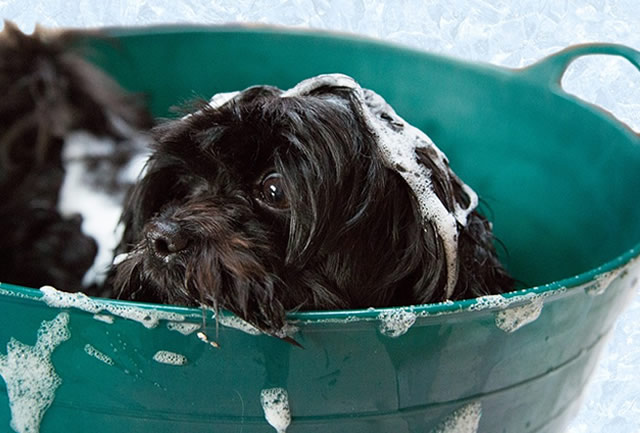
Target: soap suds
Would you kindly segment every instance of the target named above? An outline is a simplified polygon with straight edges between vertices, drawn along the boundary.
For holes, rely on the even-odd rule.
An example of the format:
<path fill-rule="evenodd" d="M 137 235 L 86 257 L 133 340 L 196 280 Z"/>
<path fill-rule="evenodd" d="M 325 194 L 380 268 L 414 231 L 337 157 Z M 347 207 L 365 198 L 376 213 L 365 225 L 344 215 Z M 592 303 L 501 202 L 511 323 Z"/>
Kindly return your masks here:
<path fill-rule="evenodd" d="M 215 94 L 209 101 L 209 106 L 213 109 L 219 108 L 225 104 L 230 101 L 236 96 L 240 94 L 237 90 L 232 92 L 228 92 Z"/>
<path fill-rule="evenodd" d="M 204 343 L 208 344 L 213 347 L 217 349 L 218 348 L 220 348 L 220 346 L 216 341 L 212 340 L 209 339 L 205 332 L 199 331 L 196 335 L 200 341 L 201 340 Z"/>
<path fill-rule="evenodd" d="M 114 365 L 114 361 L 107 355 L 106 355 L 98 350 L 90 344 L 86 344 L 84 347 L 84 351 L 90 356 L 91 356 L 108 365 L 112 366 Z"/>
<path fill-rule="evenodd" d="M 238 317 L 234 315 L 228 315 L 218 314 L 216 317 L 219 324 L 228 327 L 236 329 L 251 335 L 259 335 L 263 333 L 253 325 Z"/>
<path fill-rule="evenodd" d="M 185 322 L 168 322 L 166 327 L 170 330 L 178 332 L 186 336 L 191 334 L 196 331 L 200 329 L 201 325 L 200 324 Z"/>
<path fill-rule="evenodd" d="M 585 288 L 585 292 L 589 295 L 594 296 L 598 296 L 603 294 L 617 277 L 619 276 L 622 271 L 622 267 L 608 272 L 603 273 L 597 276 L 596 277 L 594 282 L 586 287 Z"/>
<path fill-rule="evenodd" d="M 236 91 L 230 92 L 225 92 L 214 94 L 210 99 L 208 104 L 211 109 L 217 109 L 221 107 L 241 93 L 242 92 Z M 191 118 L 192 116 L 201 114 L 203 110 L 198 110 L 194 112 L 184 115 L 181 119 L 183 120 Z"/>
<path fill-rule="evenodd" d="M 161 350 L 154 353 L 153 360 L 159 363 L 177 366 L 182 366 L 188 364 L 188 359 L 183 355 L 176 353 L 168 351 Z"/>
<path fill-rule="evenodd" d="M 22 299 L 36 300 L 40 300 L 40 298 L 39 297 L 30 295 L 17 291 L 5 289 L 0 287 L 0 296 L 9 296 Z"/>
<path fill-rule="evenodd" d="M 540 316 L 544 304 L 543 299 L 537 298 L 524 305 L 506 309 L 498 312 L 495 319 L 496 326 L 506 332 L 511 333 L 536 320 Z"/>
<path fill-rule="evenodd" d="M 482 409 L 481 402 L 477 402 L 471 403 L 455 411 L 451 414 L 441 423 L 437 427 L 430 432 L 432 433 L 477 433 L 480 420 L 482 413 Z"/>
<path fill-rule="evenodd" d="M 488 295 L 476 298 L 476 303 L 469 307 L 469 311 L 478 311 L 487 309 L 500 308 L 505 308 L 509 306 L 512 302 L 510 298 L 506 298 L 499 294 L 494 295 Z"/>
<path fill-rule="evenodd" d="M 522 303 L 531 302 L 537 299 L 545 299 L 550 296 L 559 294 L 565 292 L 567 288 L 562 288 L 553 291 L 538 293 L 529 293 L 506 297 L 500 294 L 483 296 L 481 297 L 475 298 L 475 303 L 471 305 L 466 309 L 469 311 L 479 311 L 489 309 L 504 309 L 509 307 L 515 303 Z"/>
<path fill-rule="evenodd" d="M 478 311 L 488 309 L 501 309 L 495 315 L 495 320 L 496 326 L 506 332 L 511 333 L 536 320 L 541 314 L 544 304 L 544 300 L 548 297 L 560 294 L 566 292 L 567 288 L 560 288 L 552 291 L 540 293 L 529 293 L 508 297 L 501 295 L 490 295 L 476 298 L 476 303 L 472 305 L 467 309 L 470 311 Z M 520 305 L 511 308 L 511 305 L 516 303 Z"/>
<path fill-rule="evenodd" d="M 238 330 L 248 334 L 256 336 L 264 333 L 253 325 L 239 317 L 231 314 L 224 314 L 220 313 L 216 315 L 214 310 L 208 307 L 204 307 L 213 312 L 215 318 L 220 325 Z M 277 330 L 274 335 L 280 338 L 291 337 L 297 333 L 299 329 L 291 324 L 287 323 L 282 329 Z"/>
<path fill-rule="evenodd" d="M 114 257 L 112 262 L 112 266 L 117 266 L 123 262 L 129 257 L 129 253 L 120 253 Z"/>
<path fill-rule="evenodd" d="M 43 294 L 42 300 L 50 307 L 61 308 L 75 308 L 90 313 L 96 314 L 104 311 L 116 316 L 136 321 L 140 323 L 147 328 L 153 328 L 157 326 L 160 320 L 177 321 L 184 321 L 185 317 L 180 314 L 129 306 L 114 304 L 109 302 L 91 298 L 81 292 L 71 293 L 59 291 L 50 286 L 43 286 L 40 290 Z"/>
<path fill-rule="evenodd" d="M 282 97 L 288 97 L 308 94 L 321 87 L 344 87 L 352 90 L 353 94 L 360 105 L 361 112 L 371 132 L 375 136 L 386 166 L 398 172 L 405 180 L 417 198 L 423 218 L 434 225 L 438 236 L 443 240 L 447 266 L 447 275 L 446 298 L 451 296 L 457 281 L 458 273 L 457 257 L 459 226 L 465 226 L 469 214 L 477 207 L 478 198 L 474 191 L 460 180 L 452 171 L 444 154 L 425 133 L 405 122 L 379 94 L 367 89 L 363 89 L 350 77 L 340 74 L 328 74 L 311 78 L 282 93 Z M 454 209 L 450 212 L 437 196 L 431 181 L 433 174 L 427 167 L 418 162 L 416 149 L 425 149 L 430 155 L 439 172 L 438 175 L 460 185 L 468 200 L 468 205 L 454 199 Z"/>
<path fill-rule="evenodd" d="M 285 433 L 291 422 L 291 415 L 288 398 L 288 394 L 286 390 L 282 388 L 269 388 L 261 391 L 260 400 L 267 422 L 275 429 L 277 433 Z"/>
<path fill-rule="evenodd" d="M 96 320 L 109 324 L 113 324 L 115 319 L 114 318 L 113 316 L 105 314 L 94 314 L 93 318 Z"/>
<path fill-rule="evenodd" d="M 379 328 L 381 333 L 389 337 L 395 338 L 405 334 L 415 322 L 417 317 L 414 312 L 400 309 L 396 309 L 394 310 L 381 312 L 378 318 L 380 321 Z"/>
<path fill-rule="evenodd" d="M 51 361 L 51 354 L 56 347 L 71 337 L 68 329 L 69 315 L 65 313 L 59 313 L 52 321 L 43 321 L 37 333 L 37 340 L 34 346 L 28 346 L 12 338 L 7 344 L 7 355 L 0 354 L 0 373 L 6 384 L 10 404 L 11 416 L 11 426 L 17 433 L 37 433 L 43 416 L 55 398 L 55 392 L 62 382 L 61 378 L 57 374 Z"/>

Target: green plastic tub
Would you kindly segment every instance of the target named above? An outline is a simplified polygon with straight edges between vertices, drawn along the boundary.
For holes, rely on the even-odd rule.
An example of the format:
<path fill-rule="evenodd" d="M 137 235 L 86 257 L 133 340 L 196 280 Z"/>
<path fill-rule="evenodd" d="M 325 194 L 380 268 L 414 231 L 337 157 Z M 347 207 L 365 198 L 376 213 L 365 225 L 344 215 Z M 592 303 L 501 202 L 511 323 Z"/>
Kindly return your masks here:
<path fill-rule="evenodd" d="M 489 205 L 496 234 L 507 247 L 506 265 L 529 289 L 507 295 L 401 309 L 296 313 L 290 316 L 304 349 L 245 329 L 230 317 L 221 318 L 218 327 L 210 316 L 206 333 L 220 345 L 217 349 L 199 339 L 200 310 L 103 300 L 75 299 L 77 308 L 56 309 L 55 292 L 0 285 L 0 371 L 8 384 L 0 380 L 0 430 L 36 431 L 49 432 L 225 433 L 280 432 L 286 432 L 391 433 L 541 433 L 562 432 L 579 405 L 579 399 L 610 328 L 638 285 L 640 241 L 640 139 L 628 128 L 604 112 L 565 93 L 558 84 L 567 66 L 577 57 L 596 53 L 623 56 L 639 67 L 640 54 L 628 47 L 607 44 L 574 46 L 519 71 L 463 62 L 350 36 L 257 27 L 169 28 L 110 30 L 120 42 L 116 46 L 98 43 L 91 58 L 115 76 L 127 89 L 148 93 L 154 114 L 167 117 L 168 107 L 186 99 L 268 83 L 286 89 L 303 79 L 322 73 L 343 72 L 381 94 L 405 119 L 425 131 L 448 154 L 453 168 Z"/>

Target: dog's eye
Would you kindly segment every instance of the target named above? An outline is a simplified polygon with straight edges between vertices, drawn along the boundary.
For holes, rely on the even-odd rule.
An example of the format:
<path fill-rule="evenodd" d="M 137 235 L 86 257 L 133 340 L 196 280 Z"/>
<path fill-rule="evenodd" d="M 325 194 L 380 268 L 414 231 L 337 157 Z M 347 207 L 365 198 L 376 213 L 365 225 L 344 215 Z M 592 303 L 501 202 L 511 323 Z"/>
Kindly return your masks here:
<path fill-rule="evenodd" d="M 267 175 L 262 181 L 260 185 L 260 191 L 259 191 L 261 200 L 270 206 L 281 209 L 288 207 L 289 204 L 284 186 L 282 175 L 274 172 Z"/>

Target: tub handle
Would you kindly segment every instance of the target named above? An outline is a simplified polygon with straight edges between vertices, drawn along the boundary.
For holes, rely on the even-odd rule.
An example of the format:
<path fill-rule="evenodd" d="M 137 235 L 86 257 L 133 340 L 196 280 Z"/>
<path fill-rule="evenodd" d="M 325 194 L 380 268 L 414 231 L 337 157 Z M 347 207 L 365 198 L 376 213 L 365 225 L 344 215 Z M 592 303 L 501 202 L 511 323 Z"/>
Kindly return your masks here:
<path fill-rule="evenodd" d="M 621 44 L 603 43 L 588 43 L 571 46 L 554 54 L 550 55 L 530 66 L 521 70 L 530 80 L 544 84 L 556 90 L 562 90 L 561 81 L 564 74 L 569 65 L 577 58 L 588 55 L 611 55 L 620 56 L 626 59 L 630 62 L 640 71 L 640 52 L 630 47 Z"/>

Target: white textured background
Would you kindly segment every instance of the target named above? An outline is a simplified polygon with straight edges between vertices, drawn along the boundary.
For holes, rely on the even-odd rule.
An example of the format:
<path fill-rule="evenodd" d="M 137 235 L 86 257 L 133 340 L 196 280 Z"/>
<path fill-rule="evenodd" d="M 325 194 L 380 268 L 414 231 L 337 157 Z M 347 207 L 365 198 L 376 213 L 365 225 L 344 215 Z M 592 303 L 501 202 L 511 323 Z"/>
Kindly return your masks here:
<path fill-rule="evenodd" d="M 84 27 L 173 23 L 208 23 L 255 22 L 353 32 L 400 43 L 426 50 L 472 60 L 512 67 L 524 66 L 571 44 L 594 41 L 622 43 L 640 50 L 640 0 L 527 0 L 519 1 L 461 0 L 383 1 L 368 0 L 348 1 L 313 0 L 232 1 L 176 0 L 0 0 L 0 17 L 14 21 L 25 31 L 31 31 L 36 23 L 59 27 Z M 617 323 L 590 386 L 586 390 L 583 408 L 566 433 L 640 433 L 640 292 Z M 568 91 L 608 109 L 635 129 L 640 131 L 640 75 L 629 63 L 612 57 L 593 56 L 576 61 L 567 72 L 563 84 Z"/>

